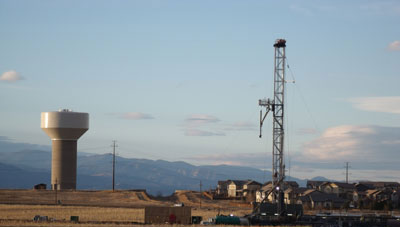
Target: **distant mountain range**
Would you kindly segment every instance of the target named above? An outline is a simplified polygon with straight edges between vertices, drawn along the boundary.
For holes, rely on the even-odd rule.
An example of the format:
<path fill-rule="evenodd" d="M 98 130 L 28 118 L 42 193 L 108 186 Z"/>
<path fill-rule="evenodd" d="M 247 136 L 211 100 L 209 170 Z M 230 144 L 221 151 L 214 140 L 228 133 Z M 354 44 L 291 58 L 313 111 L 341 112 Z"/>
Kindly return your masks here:
<path fill-rule="evenodd" d="M 176 189 L 193 190 L 199 190 L 199 185 L 201 180 L 204 190 L 216 187 L 218 180 L 225 180 L 229 179 L 242 180 L 251 179 L 259 182 L 263 182 L 271 180 L 271 172 L 249 167 L 245 167 L 224 165 L 215 165 L 196 166 L 183 162 L 170 162 L 162 160 L 156 160 L 125 158 L 117 156 L 116 161 L 116 189 L 145 189 L 151 194 L 155 195 L 160 194 L 167 195 L 173 193 Z M 50 147 L 34 145 L 14 143 L 6 141 L 0 141 L 0 188 L 32 188 L 34 184 L 43 183 L 50 185 L 51 167 L 51 154 Z M 78 189 L 112 189 L 112 154 L 102 154 L 104 155 L 82 153 L 78 152 L 78 168 L 77 185 Z M 290 180 L 296 181 L 301 185 L 305 186 L 306 180 L 291 178 Z"/>

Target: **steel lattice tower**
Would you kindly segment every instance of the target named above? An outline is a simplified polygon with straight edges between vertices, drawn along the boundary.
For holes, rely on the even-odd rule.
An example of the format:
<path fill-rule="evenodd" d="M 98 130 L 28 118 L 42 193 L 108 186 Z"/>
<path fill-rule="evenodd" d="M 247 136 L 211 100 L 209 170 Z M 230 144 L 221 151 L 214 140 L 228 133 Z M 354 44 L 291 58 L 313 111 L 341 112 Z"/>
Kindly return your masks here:
<path fill-rule="evenodd" d="M 273 111 L 273 143 L 272 152 L 273 152 L 272 159 L 272 177 L 273 189 L 272 193 L 274 202 L 277 204 L 277 212 L 280 216 L 284 210 L 283 183 L 285 176 L 284 151 L 284 104 L 285 82 L 285 53 L 286 41 L 283 39 L 277 39 L 274 45 L 275 50 L 274 67 L 274 96 L 273 100 L 267 99 L 259 100 L 259 105 L 266 108 L 266 112 L 264 116 L 262 116 L 262 110 L 260 113 L 260 138 L 261 136 L 261 127 L 269 111 Z"/>

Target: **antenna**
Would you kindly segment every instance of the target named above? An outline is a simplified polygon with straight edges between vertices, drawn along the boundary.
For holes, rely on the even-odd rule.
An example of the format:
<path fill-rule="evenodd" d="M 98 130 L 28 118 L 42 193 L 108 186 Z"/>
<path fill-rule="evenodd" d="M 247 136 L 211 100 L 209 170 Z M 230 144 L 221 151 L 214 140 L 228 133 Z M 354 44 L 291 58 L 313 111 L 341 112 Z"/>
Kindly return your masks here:
<path fill-rule="evenodd" d="M 285 80 L 285 64 L 286 56 L 285 54 L 286 40 L 282 39 L 277 39 L 274 45 L 275 50 L 274 65 L 274 96 L 273 100 L 269 99 L 265 99 L 259 100 L 259 106 L 267 108 L 264 116 L 261 109 L 260 112 L 260 139 L 262 136 L 262 129 L 263 123 L 268 113 L 271 111 L 273 112 L 273 156 L 272 154 L 273 159 L 272 164 L 273 202 L 277 204 L 277 214 L 282 215 L 284 210 L 283 183 L 285 176 L 284 153 L 284 106 Z"/>

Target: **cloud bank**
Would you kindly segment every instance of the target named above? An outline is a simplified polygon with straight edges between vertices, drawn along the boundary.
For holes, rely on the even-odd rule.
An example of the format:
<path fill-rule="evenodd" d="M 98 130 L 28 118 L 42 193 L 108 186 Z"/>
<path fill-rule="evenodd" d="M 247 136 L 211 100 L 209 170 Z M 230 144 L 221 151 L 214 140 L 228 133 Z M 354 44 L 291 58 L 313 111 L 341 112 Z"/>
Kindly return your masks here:
<path fill-rule="evenodd" d="M 221 122 L 219 121 L 221 120 L 214 116 L 205 114 L 192 114 L 184 120 L 183 129 L 185 137 L 186 136 L 225 136 L 225 133 L 220 132 L 213 127 L 216 123 Z"/>
<path fill-rule="evenodd" d="M 203 114 L 193 114 L 184 120 L 186 124 L 194 127 L 195 126 L 200 126 L 204 124 L 215 123 L 219 122 L 220 120 L 216 117 L 211 115 Z"/>
<path fill-rule="evenodd" d="M 400 127 L 387 127 L 372 125 L 343 125 L 341 126 L 333 127 L 328 129 L 318 138 L 304 144 L 300 160 L 316 162 L 344 162 L 349 161 L 366 164 L 373 163 L 384 165 L 383 163 L 390 163 L 399 159 L 400 157 Z"/>
<path fill-rule="evenodd" d="M 144 120 L 153 119 L 155 118 L 151 115 L 146 113 L 136 112 L 129 112 L 125 113 L 121 113 L 117 115 L 119 115 L 119 118 L 129 120 Z"/>
<path fill-rule="evenodd" d="M 1 76 L 0 79 L 0 80 L 10 82 L 14 82 L 25 79 L 20 75 L 20 74 L 13 70 L 12 70 L 4 72 Z"/>
<path fill-rule="evenodd" d="M 365 97 L 355 98 L 349 99 L 349 102 L 353 103 L 353 106 L 358 109 L 367 111 L 378 112 L 389 113 L 400 114 L 400 96 L 389 96 L 387 97 Z"/>
<path fill-rule="evenodd" d="M 225 136 L 225 133 L 215 132 L 208 131 L 196 129 L 194 128 L 187 128 L 186 130 L 185 128 L 185 133 L 183 133 L 187 136 Z"/>
<path fill-rule="evenodd" d="M 231 124 L 224 128 L 224 130 L 229 131 L 256 131 L 258 129 L 256 125 L 250 122 L 240 121 L 238 122 L 234 122 L 236 123 Z"/>
<path fill-rule="evenodd" d="M 400 42 L 399 40 L 395 40 L 397 41 L 394 41 L 388 45 L 388 50 L 393 51 L 400 51 Z"/>

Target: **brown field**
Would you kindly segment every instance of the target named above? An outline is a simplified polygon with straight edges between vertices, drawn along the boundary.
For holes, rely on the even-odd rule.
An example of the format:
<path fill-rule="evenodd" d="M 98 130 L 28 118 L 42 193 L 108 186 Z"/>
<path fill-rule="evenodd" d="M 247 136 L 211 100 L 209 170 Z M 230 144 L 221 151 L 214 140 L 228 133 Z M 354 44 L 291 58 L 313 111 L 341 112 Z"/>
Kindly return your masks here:
<path fill-rule="evenodd" d="M 63 191 L 57 193 L 57 201 L 54 191 L 44 190 L 0 190 L 0 226 L 69 226 L 73 225 L 86 226 L 131 226 L 144 224 L 144 207 L 149 206 L 171 206 L 175 203 L 183 203 L 187 206 L 192 206 L 192 216 L 202 216 L 204 221 L 211 217 L 215 217 L 218 213 L 225 214 L 245 215 L 251 212 L 250 206 L 246 203 L 229 201 L 219 201 L 211 200 L 205 196 L 202 197 L 200 209 L 200 195 L 198 192 L 180 191 L 169 197 L 155 199 L 140 191 Z M 34 215 L 47 216 L 52 221 L 46 222 L 33 222 Z M 79 216 L 79 223 L 70 222 L 70 216 Z M 59 200 L 60 204 L 55 203 Z"/>

